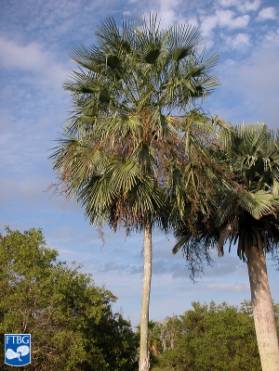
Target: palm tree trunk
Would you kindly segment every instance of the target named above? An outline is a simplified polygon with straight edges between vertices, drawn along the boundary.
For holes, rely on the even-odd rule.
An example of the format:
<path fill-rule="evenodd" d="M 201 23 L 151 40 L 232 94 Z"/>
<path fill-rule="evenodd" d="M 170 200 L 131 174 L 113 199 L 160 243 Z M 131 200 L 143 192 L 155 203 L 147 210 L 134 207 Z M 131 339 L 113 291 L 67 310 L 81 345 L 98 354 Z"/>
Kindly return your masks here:
<path fill-rule="evenodd" d="M 279 352 L 278 337 L 271 294 L 268 279 L 265 256 L 261 247 L 251 247 L 246 250 L 246 252 L 250 286 L 254 320 L 257 340 L 261 363 L 262 371 L 279 371 Z"/>
<path fill-rule="evenodd" d="M 152 228 L 150 224 L 146 224 L 144 228 L 144 270 L 143 283 L 142 300 L 141 311 L 140 334 L 140 346 L 139 367 L 139 371 L 149 371 L 150 367 L 149 355 L 148 336 L 149 310 L 150 295 L 151 287 L 152 265 Z"/>

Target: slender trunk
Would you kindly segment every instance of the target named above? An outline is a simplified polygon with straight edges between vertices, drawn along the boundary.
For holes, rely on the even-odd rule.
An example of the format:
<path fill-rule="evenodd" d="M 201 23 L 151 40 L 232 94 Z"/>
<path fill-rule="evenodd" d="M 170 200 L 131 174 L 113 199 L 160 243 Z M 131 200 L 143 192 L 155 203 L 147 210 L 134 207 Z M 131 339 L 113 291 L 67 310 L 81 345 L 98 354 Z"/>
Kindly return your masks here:
<path fill-rule="evenodd" d="M 262 371 L 279 371 L 279 350 L 277 330 L 271 294 L 268 279 L 265 256 L 261 247 L 256 247 L 252 246 L 246 250 L 246 252 L 250 286 L 254 320 L 257 340 L 261 363 Z"/>
<path fill-rule="evenodd" d="M 152 266 L 152 228 L 149 224 L 144 227 L 144 271 L 143 282 L 142 301 L 141 310 L 140 333 L 140 346 L 139 367 L 139 371 L 149 371 L 150 367 L 148 343 L 148 333 L 149 311 L 149 307 L 151 286 Z"/>

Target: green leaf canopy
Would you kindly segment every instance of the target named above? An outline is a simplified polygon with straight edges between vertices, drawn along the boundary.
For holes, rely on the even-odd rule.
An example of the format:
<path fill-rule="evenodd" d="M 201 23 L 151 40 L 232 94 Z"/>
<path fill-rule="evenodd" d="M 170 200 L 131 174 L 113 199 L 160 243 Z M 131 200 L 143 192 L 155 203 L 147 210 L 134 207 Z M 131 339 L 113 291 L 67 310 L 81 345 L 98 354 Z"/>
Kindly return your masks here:
<path fill-rule="evenodd" d="M 224 171 L 222 179 L 216 185 L 214 194 L 207 204 L 208 208 L 205 214 L 200 207 L 197 211 L 193 220 L 184 219 L 177 223 L 175 228 L 178 240 L 173 252 L 177 252 L 181 247 L 187 255 L 191 259 L 200 254 L 207 254 L 209 248 L 216 245 L 221 256 L 223 252 L 223 246 L 226 241 L 237 245 L 238 255 L 245 260 L 245 249 L 250 248 L 263 248 L 265 252 L 271 251 L 275 252 L 279 244 L 279 136 L 278 131 L 273 131 L 263 124 L 254 125 L 228 126 L 218 127 L 214 135 L 215 140 L 206 146 L 213 158 L 224 166 Z"/>
<path fill-rule="evenodd" d="M 198 30 L 188 25 L 176 26 L 162 30 L 156 17 L 152 15 L 140 24 L 125 20 L 120 27 L 112 18 L 105 21 L 96 33 L 97 43 L 90 48 L 82 47 L 74 52 L 74 60 L 79 67 L 73 74 L 71 81 L 65 84 L 65 88 L 71 92 L 74 104 L 73 112 L 65 132 L 65 137 L 60 142 L 53 156 L 54 166 L 59 172 L 68 193 L 74 194 L 84 207 L 92 223 L 108 222 L 114 228 L 121 224 L 129 228 L 140 228 L 147 223 L 155 223 L 166 228 L 169 211 L 166 205 L 169 198 L 169 189 L 172 185 L 173 166 L 177 161 L 181 147 L 184 143 L 182 119 L 191 111 L 197 112 L 196 100 L 208 95 L 217 83 L 215 78 L 209 74 L 216 60 L 215 56 L 206 57 L 205 53 L 198 52 L 197 47 L 199 36 Z"/>

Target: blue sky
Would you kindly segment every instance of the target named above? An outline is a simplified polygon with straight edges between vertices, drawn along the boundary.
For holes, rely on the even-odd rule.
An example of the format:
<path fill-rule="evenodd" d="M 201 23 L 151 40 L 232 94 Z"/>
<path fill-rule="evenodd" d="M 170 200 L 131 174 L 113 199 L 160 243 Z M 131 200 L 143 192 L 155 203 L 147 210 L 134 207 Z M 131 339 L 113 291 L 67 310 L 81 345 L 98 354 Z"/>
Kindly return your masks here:
<path fill-rule="evenodd" d="M 48 245 L 59 250 L 62 258 L 69 262 L 76 261 L 83 266 L 84 271 L 92 273 L 96 283 L 110 289 L 119 298 L 114 310 L 120 310 L 136 324 L 139 318 L 142 260 L 142 237 L 139 233 L 126 237 L 124 231 L 113 233 L 104 226 L 104 241 L 100 236 L 100 231 L 90 226 L 81 208 L 72 200 L 68 200 L 55 191 L 55 177 L 48 157 L 55 144 L 54 140 L 60 137 L 67 117 L 71 109 L 70 97 L 62 88 L 63 83 L 69 76 L 73 67 L 70 57 L 72 49 L 81 44 L 89 46 L 94 42 L 94 31 L 105 17 L 139 17 L 151 11 L 158 12 L 163 26 L 178 23 L 191 23 L 200 27 L 203 45 L 210 51 L 219 52 L 219 63 L 214 72 L 220 81 L 220 86 L 203 104 L 204 109 L 212 114 L 218 114 L 234 123 L 263 121 L 273 128 L 278 128 L 279 68 L 279 2 L 275 0 L 112 0 L 27 0 L 23 1 L 2 0 L 1 4 L 0 21 L 0 159 L 0 198 L 1 202 L 0 219 L 1 230 L 6 225 L 23 230 L 32 227 L 43 228 Z M 156 231 L 154 238 L 154 273 L 151 303 L 151 319 L 158 319 L 184 311 L 195 300 L 206 302 L 212 300 L 237 304 L 250 297 L 245 264 L 238 260 L 234 252 L 217 259 L 213 267 L 206 270 L 205 275 L 194 284 L 188 277 L 183 257 L 171 255 L 173 238 Z M 273 268 L 273 263 L 269 263 L 270 281 L 275 301 L 279 302 L 278 272 Z"/>

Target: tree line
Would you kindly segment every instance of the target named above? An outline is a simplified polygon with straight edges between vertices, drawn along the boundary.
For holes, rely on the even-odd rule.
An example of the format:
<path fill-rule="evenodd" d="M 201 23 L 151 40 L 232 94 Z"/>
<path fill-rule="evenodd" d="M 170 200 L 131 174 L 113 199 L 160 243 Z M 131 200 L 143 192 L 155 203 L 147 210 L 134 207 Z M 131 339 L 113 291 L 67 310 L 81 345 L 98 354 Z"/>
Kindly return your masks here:
<path fill-rule="evenodd" d="M 225 303 L 218 305 L 213 302 L 207 305 L 196 302 L 192 304 L 192 308 L 181 315 L 172 316 L 161 322 L 152 322 L 150 325 L 151 356 L 152 370 L 157 371 L 209 371 L 213 370 L 220 371 L 234 371 L 238 370 L 247 371 L 260 371 L 261 367 L 252 315 L 252 305 L 248 302 L 243 302 L 239 308 L 228 305 Z M 276 316 L 277 330 L 279 326 L 279 306 L 274 306 Z"/>
<path fill-rule="evenodd" d="M 0 333 L 32 333 L 32 363 L 23 369 L 35 371 L 52 371 L 56 370 L 75 371 L 130 371 L 135 370 L 138 338 L 132 330 L 130 323 L 124 319 L 122 315 L 113 313 L 111 307 L 116 298 L 111 292 L 95 285 L 91 276 L 82 272 L 78 267 L 71 267 L 57 260 L 58 254 L 56 250 L 47 247 L 41 231 L 37 229 L 33 229 L 23 232 L 7 229 L 5 233 L 0 236 L 0 289 L 1 293 L 0 308 Z M 2 350 L 0 356 L 1 370 L 10 370 L 10 367 L 4 366 Z M 1 336 L 1 348 L 4 349 L 3 336 Z"/>
<path fill-rule="evenodd" d="M 111 304 L 117 299 L 110 291 L 96 286 L 91 276 L 82 272 L 78 267 L 68 265 L 60 261 L 57 251 L 48 247 L 40 230 L 32 229 L 23 232 L 7 229 L 0 237 L 0 286 L 2 295 L 0 303 L 0 319 L 1 333 L 32 333 L 32 364 L 23 369 L 38 371 L 64 370 L 69 371 L 133 371 L 137 369 L 139 354 L 139 332 L 133 330 L 130 323 L 123 316 L 112 311 Z M 253 310 L 250 302 L 243 302 L 239 308 L 224 304 L 217 305 L 213 302 L 207 305 L 196 302 L 192 304 L 192 308 L 181 315 L 176 315 L 159 322 L 149 321 L 149 336 L 150 366 L 153 371 L 233 371 L 237 370 L 250 371 L 259 371 L 261 367 L 252 315 Z M 279 305 L 274 305 L 277 328 L 279 324 Z M 9 370 L 3 363 L 3 355 L 0 351 L 2 370 Z M 3 337 L 1 339 L 3 349 Z"/>

